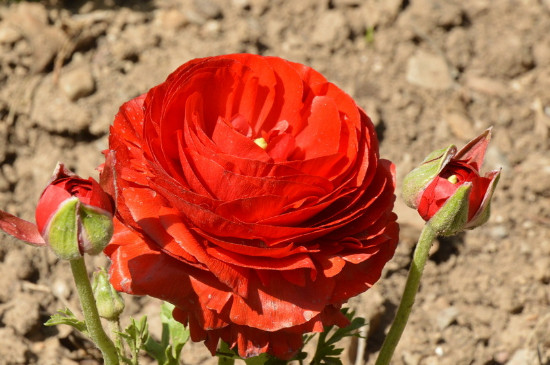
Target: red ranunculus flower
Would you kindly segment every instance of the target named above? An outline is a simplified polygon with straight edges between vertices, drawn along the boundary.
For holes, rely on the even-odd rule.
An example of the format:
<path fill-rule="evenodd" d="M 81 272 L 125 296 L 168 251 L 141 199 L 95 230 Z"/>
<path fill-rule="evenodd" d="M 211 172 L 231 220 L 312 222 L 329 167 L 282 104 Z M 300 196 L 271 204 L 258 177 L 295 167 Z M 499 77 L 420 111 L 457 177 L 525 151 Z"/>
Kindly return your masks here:
<path fill-rule="evenodd" d="M 284 360 L 293 357 L 302 345 L 302 333 L 322 330 L 324 325 L 347 325 L 339 310 L 342 303 L 372 286 L 380 277 L 383 266 L 393 256 L 398 236 L 398 226 L 392 210 L 394 199 L 394 173 L 392 163 L 378 158 L 378 145 L 371 121 L 350 97 L 311 68 L 278 58 L 244 54 L 194 59 L 180 67 L 163 83 L 122 106 L 112 126 L 102 184 L 116 197 L 117 209 L 114 238 L 104 252 L 112 259 L 111 282 L 119 290 L 138 295 L 149 295 L 171 302 L 176 306 L 173 317 L 189 325 L 193 341 L 204 340 L 213 354 L 220 337 L 246 358 L 266 351 Z"/>

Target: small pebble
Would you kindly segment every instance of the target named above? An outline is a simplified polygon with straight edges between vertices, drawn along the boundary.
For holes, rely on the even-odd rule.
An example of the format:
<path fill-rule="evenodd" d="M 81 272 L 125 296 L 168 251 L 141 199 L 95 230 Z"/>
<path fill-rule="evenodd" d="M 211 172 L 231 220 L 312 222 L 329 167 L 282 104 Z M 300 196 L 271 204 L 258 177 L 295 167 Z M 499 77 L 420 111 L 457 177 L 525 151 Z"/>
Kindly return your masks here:
<path fill-rule="evenodd" d="M 22 34 L 14 27 L 7 24 L 3 25 L 5 26 L 0 27 L 0 44 L 12 44 L 16 42 L 21 39 L 22 39 Z"/>
<path fill-rule="evenodd" d="M 488 95 L 495 96 L 503 94 L 509 89 L 507 85 L 499 80 L 486 77 L 476 76 L 467 76 L 465 79 L 465 83 L 467 87 L 475 91 L 483 93 Z"/>
<path fill-rule="evenodd" d="M 177 9 L 163 10 L 158 11 L 155 15 L 155 23 L 160 27 L 164 29 L 174 30 L 178 30 L 184 27 L 188 23 L 188 19 L 185 17 L 184 13 Z"/>
<path fill-rule="evenodd" d="M 442 330 L 448 327 L 455 322 L 459 314 L 459 310 L 455 307 L 451 306 L 440 311 L 438 314 L 436 319 L 438 328 Z"/>
<path fill-rule="evenodd" d="M 515 352 L 510 359 L 505 365 L 519 365 L 538 364 L 538 358 L 536 350 L 526 349 L 520 349 Z"/>
<path fill-rule="evenodd" d="M 330 11 L 321 15 L 316 24 L 311 39 L 313 43 L 321 45 L 329 45 L 337 43 L 345 38 L 348 30 L 345 17 L 340 12 Z"/>
<path fill-rule="evenodd" d="M 444 59 L 438 56 L 423 51 L 419 51 L 408 60 L 406 79 L 409 83 L 426 88 L 438 90 L 445 90 L 450 88 L 453 84 L 453 80 L 450 75 L 449 69 Z"/>
<path fill-rule="evenodd" d="M 70 294 L 71 294 L 71 290 L 68 286 L 66 282 L 58 278 L 53 282 L 52 286 L 52 290 L 53 294 L 57 297 L 66 299 L 69 298 Z"/>
<path fill-rule="evenodd" d="M 207 19 L 216 19 L 221 18 L 223 14 L 222 9 L 217 3 L 211 0 L 194 0 L 193 3 L 194 8 L 199 14 L 203 16 Z"/>
<path fill-rule="evenodd" d="M 490 230 L 490 234 L 492 238 L 497 239 L 502 239 L 508 237 L 509 233 L 507 228 L 503 225 L 499 225 L 492 227 Z"/>
<path fill-rule="evenodd" d="M 60 81 L 60 85 L 64 93 L 70 100 L 75 101 L 83 97 L 93 94 L 95 90 L 95 81 L 90 70 L 86 67 L 80 67 L 62 74 Z"/>

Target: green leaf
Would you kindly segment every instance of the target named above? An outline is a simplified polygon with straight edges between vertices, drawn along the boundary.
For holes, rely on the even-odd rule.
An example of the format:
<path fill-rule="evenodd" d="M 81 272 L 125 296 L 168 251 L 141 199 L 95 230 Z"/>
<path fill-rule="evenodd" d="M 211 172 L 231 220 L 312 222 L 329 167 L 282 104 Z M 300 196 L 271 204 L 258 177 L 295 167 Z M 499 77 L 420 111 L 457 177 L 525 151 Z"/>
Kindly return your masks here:
<path fill-rule="evenodd" d="M 164 302 L 161 307 L 161 311 L 160 315 L 162 324 L 161 342 L 160 343 L 149 337 L 145 343 L 144 348 L 147 353 L 157 360 L 159 365 L 175 365 L 179 364 L 180 356 L 184 345 L 188 342 L 190 335 L 190 331 L 181 323 L 175 320 L 172 315 L 174 305 Z"/>
<path fill-rule="evenodd" d="M 144 350 L 157 361 L 158 364 L 161 365 L 166 363 L 166 356 L 165 352 L 166 348 L 162 346 L 162 344 L 157 342 L 151 337 L 149 336 L 144 344 Z"/>
<path fill-rule="evenodd" d="M 337 329 L 329 336 L 334 326 L 327 326 L 319 336 L 317 348 L 311 363 L 317 365 L 321 364 L 334 365 L 341 365 L 340 356 L 344 349 L 336 346 L 338 342 L 346 337 L 359 336 L 357 330 L 366 325 L 365 319 L 360 317 L 354 318 L 355 314 L 353 311 L 349 312 L 347 308 L 342 309 L 342 313 L 350 320 L 350 324 L 346 327 Z"/>
<path fill-rule="evenodd" d="M 123 332 L 119 333 L 121 337 L 125 340 L 129 347 L 132 355 L 132 359 L 123 358 L 123 361 L 127 363 L 132 365 L 136 365 L 138 362 L 139 351 L 143 348 L 149 337 L 148 328 L 147 317 L 143 316 L 140 320 L 136 321 L 135 319 L 131 318 L 131 322 L 128 326 Z"/>
<path fill-rule="evenodd" d="M 339 357 L 327 357 L 325 358 L 324 359 L 324 364 L 331 365 L 344 365 Z"/>
<path fill-rule="evenodd" d="M 350 325 L 344 328 L 340 328 L 336 330 L 332 336 L 325 343 L 329 345 L 334 344 L 346 337 L 355 336 L 359 335 L 355 331 L 362 327 L 366 325 L 365 319 L 360 317 L 352 318 Z"/>
<path fill-rule="evenodd" d="M 188 342 L 190 335 L 189 329 L 179 322 L 174 319 L 172 314 L 174 307 L 171 303 L 164 302 L 161 307 L 161 320 L 163 324 L 163 335 L 163 339 L 165 337 L 164 330 L 167 329 L 168 333 L 169 338 L 173 349 L 173 355 L 177 355 L 178 359 L 184 345 Z M 167 328 L 164 326 L 165 323 Z"/>
<path fill-rule="evenodd" d="M 63 324 L 71 326 L 85 335 L 89 336 L 85 322 L 77 319 L 71 310 L 67 308 L 63 309 L 65 310 L 60 310 L 55 314 L 52 315 L 48 321 L 43 324 L 46 326 L 53 326 Z"/>

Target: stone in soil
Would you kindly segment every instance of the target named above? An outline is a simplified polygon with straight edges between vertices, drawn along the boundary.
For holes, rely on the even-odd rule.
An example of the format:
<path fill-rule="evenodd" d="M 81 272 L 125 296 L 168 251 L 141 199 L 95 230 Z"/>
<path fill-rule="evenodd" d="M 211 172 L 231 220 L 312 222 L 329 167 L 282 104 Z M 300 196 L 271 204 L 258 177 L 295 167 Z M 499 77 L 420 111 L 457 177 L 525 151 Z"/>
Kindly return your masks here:
<path fill-rule="evenodd" d="M 84 97 L 88 96 L 94 93 L 96 87 L 95 85 L 95 81 L 89 68 L 85 66 L 82 66 L 75 69 L 64 72 L 60 79 L 60 86 L 64 93 L 72 102 Z"/>
<path fill-rule="evenodd" d="M 415 55 L 410 58 L 407 65 L 407 71 L 406 78 L 409 83 L 429 89 L 440 90 L 445 90 L 450 88 L 453 84 L 453 80 L 450 75 L 449 69 L 446 62 L 442 57 L 423 51 L 418 51 Z"/>

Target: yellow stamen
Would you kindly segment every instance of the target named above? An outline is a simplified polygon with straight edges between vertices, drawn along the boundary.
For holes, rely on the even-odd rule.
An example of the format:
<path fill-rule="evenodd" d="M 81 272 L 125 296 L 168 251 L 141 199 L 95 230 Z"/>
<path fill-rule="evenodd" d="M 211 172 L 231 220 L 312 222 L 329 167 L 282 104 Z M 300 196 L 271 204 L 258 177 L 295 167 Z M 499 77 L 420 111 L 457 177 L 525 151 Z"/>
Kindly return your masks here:
<path fill-rule="evenodd" d="M 453 184 L 456 184 L 458 181 L 458 179 L 456 175 L 451 175 L 447 180 Z"/>
<path fill-rule="evenodd" d="M 254 143 L 255 143 L 260 147 L 265 150 L 266 149 L 268 144 L 264 138 L 261 137 L 256 139 L 255 138 Z"/>

